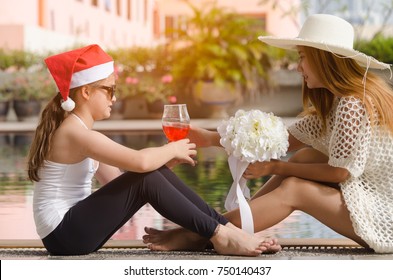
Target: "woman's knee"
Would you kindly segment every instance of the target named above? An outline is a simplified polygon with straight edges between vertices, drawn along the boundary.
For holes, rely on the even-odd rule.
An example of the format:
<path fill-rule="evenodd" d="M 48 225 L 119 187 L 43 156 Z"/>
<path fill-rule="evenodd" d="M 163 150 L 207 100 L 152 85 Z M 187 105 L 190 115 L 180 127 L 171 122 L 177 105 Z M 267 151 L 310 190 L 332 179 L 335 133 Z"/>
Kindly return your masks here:
<path fill-rule="evenodd" d="M 282 192 L 282 202 L 296 210 L 299 208 L 299 204 L 302 199 L 302 198 L 307 190 L 307 182 L 309 181 L 300 178 L 294 177 L 288 177 L 283 180 L 278 188 L 278 191 Z"/>

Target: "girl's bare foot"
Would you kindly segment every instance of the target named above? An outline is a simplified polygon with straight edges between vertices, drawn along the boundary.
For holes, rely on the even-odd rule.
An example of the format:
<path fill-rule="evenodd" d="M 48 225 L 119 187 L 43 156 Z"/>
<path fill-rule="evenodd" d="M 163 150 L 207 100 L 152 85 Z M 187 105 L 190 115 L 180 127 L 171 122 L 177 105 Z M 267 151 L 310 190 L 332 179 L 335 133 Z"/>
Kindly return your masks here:
<path fill-rule="evenodd" d="M 145 232 L 148 234 L 143 236 L 143 243 L 148 244 L 148 248 L 152 250 L 169 251 L 179 251 L 183 250 L 200 251 L 205 249 L 208 240 L 193 232 L 183 228 L 178 228 L 167 230 L 159 230 L 152 228 L 145 227 Z"/>

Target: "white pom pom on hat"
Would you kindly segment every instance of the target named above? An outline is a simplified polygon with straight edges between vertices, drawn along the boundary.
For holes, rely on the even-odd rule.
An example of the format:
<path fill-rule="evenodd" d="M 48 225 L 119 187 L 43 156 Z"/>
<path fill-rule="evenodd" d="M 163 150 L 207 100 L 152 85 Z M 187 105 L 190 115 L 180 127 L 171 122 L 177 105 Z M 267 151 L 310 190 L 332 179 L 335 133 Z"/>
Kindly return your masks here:
<path fill-rule="evenodd" d="M 93 44 L 85 47 L 59 54 L 51 56 L 45 59 L 45 62 L 53 78 L 62 97 L 61 107 L 66 111 L 72 111 L 75 107 L 75 103 L 69 96 L 69 90 L 81 86 L 106 78 L 114 72 L 114 63 L 112 58 L 97 45 Z"/>
<path fill-rule="evenodd" d="M 67 100 L 63 101 L 61 101 L 61 106 L 63 110 L 70 112 L 75 108 L 75 102 L 69 97 L 68 96 Z"/>

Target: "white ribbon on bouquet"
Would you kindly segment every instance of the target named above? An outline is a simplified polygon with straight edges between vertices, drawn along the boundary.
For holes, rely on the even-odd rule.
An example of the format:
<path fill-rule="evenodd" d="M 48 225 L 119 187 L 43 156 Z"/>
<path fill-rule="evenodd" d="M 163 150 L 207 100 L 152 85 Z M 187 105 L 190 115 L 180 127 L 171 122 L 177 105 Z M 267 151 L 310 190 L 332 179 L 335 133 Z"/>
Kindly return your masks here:
<path fill-rule="evenodd" d="M 242 176 L 244 172 L 249 164 L 248 162 L 240 160 L 232 155 L 228 156 L 228 162 L 232 176 L 233 182 L 225 202 L 225 206 L 226 210 L 230 211 L 237 208 L 240 210 L 241 224 L 242 229 L 251 234 L 255 233 L 254 232 L 254 226 L 252 213 L 249 205 L 246 199 L 250 199 L 250 191 L 246 184 L 247 180 Z"/>

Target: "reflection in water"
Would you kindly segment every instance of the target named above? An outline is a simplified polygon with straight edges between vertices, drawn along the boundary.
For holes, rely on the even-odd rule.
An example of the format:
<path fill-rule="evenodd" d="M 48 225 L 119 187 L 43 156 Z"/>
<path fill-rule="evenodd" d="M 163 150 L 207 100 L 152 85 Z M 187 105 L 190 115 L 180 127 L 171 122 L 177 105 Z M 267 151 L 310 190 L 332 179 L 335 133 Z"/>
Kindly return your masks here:
<path fill-rule="evenodd" d="M 27 180 L 25 159 L 31 142 L 31 135 L 0 135 L 0 239 L 38 239 L 35 229 L 32 212 L 32 183 Z M 224 204 L 226 195 L 232 183 L 232 179 L 227 162 L 227 157 L 224 151 L 219 148 L 198 149 L 197 166 L 193 167 L 186 165 L 177 166 L 174 171 L 186 184 L 195 191 L 209 204 L 220 212 L 224 212 Z M 340 236 L 311 217 L 299 211 L 295 211 L 292 215 L 279 224 L 265 231 L 260 235 L 269 236 L 275 236 L 281 238 L 340 238 Z M 145 226 L 154 227 L 161 229 L 170 228 L 176 226 L 171 222 L 161 217 L 151 205 L 146 205 L 135 215 L 114 235 L 112 239 L 141 239 Z M 132 148 L 139 149 L 148 146 L 155 146 L 164 144 L 166 140 L 161 131 L 154 134 L 150 133 L 107 135 L 113 140 Z M 252 193 L 256 191 L 263 183 L 266 178 L 256 180 L 252 180 L 248 182 Z"/>

